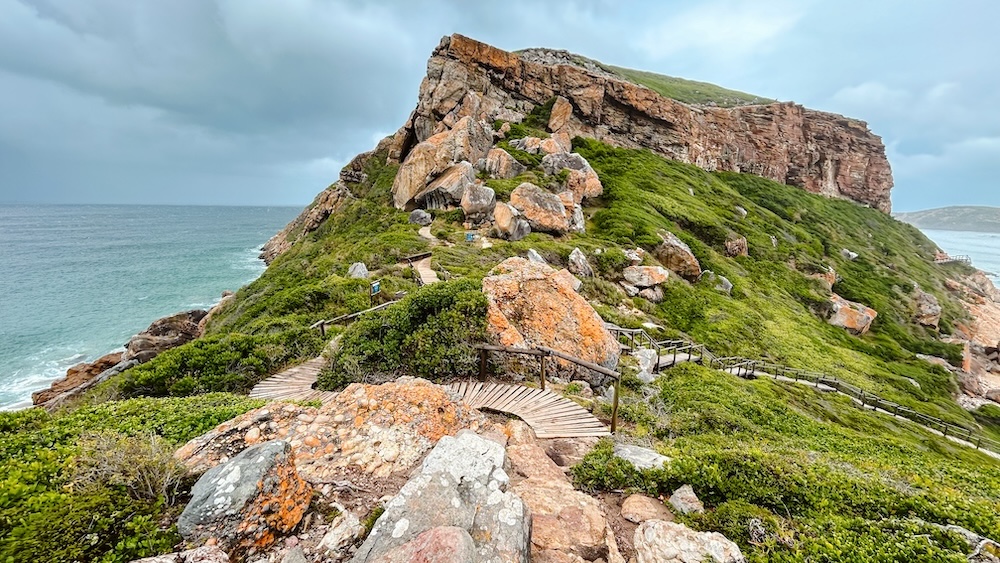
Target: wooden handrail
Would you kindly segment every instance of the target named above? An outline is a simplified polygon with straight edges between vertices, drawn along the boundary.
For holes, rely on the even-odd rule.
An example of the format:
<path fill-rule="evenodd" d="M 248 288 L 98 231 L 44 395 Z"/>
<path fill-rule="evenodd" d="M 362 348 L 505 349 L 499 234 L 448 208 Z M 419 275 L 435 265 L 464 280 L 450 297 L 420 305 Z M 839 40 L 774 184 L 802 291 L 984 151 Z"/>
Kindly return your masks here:
<path fill-rule="evenodd" d="M 377 311 L 399 302 L 401 300 L 397 299 L 358 312 L 342 315 L 331 319 L 318 321 L 309 327 L 311 329 L 319 329 L 322 336 L 325 336 L 325 332 L 326 326 L 336 324 L 354 319 L 368 313 Z"/>

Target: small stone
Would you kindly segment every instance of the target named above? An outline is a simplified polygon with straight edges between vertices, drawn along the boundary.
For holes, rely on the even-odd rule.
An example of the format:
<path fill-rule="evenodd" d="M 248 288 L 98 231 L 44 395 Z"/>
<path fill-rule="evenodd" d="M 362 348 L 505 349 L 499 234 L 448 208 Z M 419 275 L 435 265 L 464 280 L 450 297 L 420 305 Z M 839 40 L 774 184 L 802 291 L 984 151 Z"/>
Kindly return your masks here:
<path fill-rule="evenodd" d="M 548 264 L 546 260 L 534 249 L 529 249 L 526 255 L 527 259 L 531 262 L 541 264 Z"/>
<path fill-rule="evenodd" d="M 569 258 L 568 270 L 575 275 L 586 277 L 592 277 L 594 272 L 585 255 L 579 248 L 574 248 L 574 250 L 570 253 Z"/>
<path fill-rule="evenodd" d="M 365 279 L 369 277 L 369 272 L 366 266 L 363 262 L 356 262 L 351 265 L 348 270 L 348 277 L 358 279 Z"/>
<path fill-rule="evenodd" d="M 640 494 L 634 494 L 625 499 L 622 505 L 621 514 L 627 520 L 634 523 L 641 523 L 647 520 L 654 520 L 673 521 L 674 517 L 671 511 L 666 507 L 664 503 L 656 499 Z"/>
<path fill-rule="evenodd" d="M 648 448 L 627 444 L 614 444 L 614 455 L 631 463 L 640 470 L 660 468 L 671 460 L 667 457 L 662 455 Z"/>
<path fill-rule="evenodd" d="M 676 490 L 670 497 L 669 502 L 674 509 L 683 514 L 696 513 L 704 513 L 704 507 L 702 503 L 696 495 L 691 485 L 684 485 Z"/>

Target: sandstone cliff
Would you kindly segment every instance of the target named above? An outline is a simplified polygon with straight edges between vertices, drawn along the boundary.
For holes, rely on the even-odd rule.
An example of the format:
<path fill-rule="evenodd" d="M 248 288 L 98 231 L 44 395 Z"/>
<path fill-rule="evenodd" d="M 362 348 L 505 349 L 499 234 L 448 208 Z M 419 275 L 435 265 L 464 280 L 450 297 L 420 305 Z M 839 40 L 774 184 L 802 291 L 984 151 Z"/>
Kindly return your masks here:
<path fill-rule="evenodd" d="M 755 174 L 828 196 L 849 198 L 889 213 L 892 176 L 881 139 L 870 132 L 864 122 L 786 102 L 728 108 L 691 106 L 662 96 L 652 90 L 606 73 L 578 66 L 542 64 L 525 55 L 507 52 L 459 35 L 445 36 L 428 61 L 428 73 L 420 87 L 417 107 L 394 138 L 389 158 L 403 162 L 417 144 L 453 127 L 460 119 L 520 121 L 534 106 L 562 97 L 553 109 L 549 130 L 562 136 L 585 136 L 627 148 L 646 148 L 670 158 L 695 164 L 707 170 L 726 170 Z"/>

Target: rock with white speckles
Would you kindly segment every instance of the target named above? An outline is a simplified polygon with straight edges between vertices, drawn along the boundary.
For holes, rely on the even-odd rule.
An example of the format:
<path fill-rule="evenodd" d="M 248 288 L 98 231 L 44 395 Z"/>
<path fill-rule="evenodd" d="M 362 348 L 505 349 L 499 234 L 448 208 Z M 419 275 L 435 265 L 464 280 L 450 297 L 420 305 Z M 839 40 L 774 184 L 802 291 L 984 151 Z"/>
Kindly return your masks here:
<path fill-rule="evenodd" d="M 473 540 L 475 560 L 526 563 L 529 559 L 530 518 L 528 510 L 517 495 L 507 490 L 509 479 L 503 468 L 506 458 L 503 447 L 470 431 L 462 431 L 455 437 L 443 437 L 424 461 L 418 474 L 411 478 L 387 505 L 384 513 L 376 522 L 370 534 L 352 559 L 352 563 L 381 561 L 395 550 L 416 540 L 430 530 L 443 527 L 456 527 L 466 531 Z"/>
<path fill-rule="evenodd" d="M 192 498 L 178 520 L 178 531 L 185 540 L 198 545 L 215 537 L 221 546 L 235 556 L 259 552 L 272 545 L 277 537 L 292 530 L 300 521 L 310 502 L 312 487 L 297 474 L 289 442 L 275 440 L 245 449 L 226 463 L 218 465 L 205 473 L 192 489 Z"/>

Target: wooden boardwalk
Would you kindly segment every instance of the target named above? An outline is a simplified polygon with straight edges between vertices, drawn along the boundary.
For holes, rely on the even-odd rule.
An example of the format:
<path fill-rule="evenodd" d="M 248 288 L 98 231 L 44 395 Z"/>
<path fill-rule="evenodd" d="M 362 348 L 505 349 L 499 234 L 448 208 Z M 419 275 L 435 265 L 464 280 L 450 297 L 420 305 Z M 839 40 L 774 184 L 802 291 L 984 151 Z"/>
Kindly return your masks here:
<path fill-rule="evenodd" d="M 258 383 L 251 391 L 249 395 L 252 398 L 305 401 L 317 400 L 323 402 L 328 402 L 335 397 L 336 393 L 313 389 L 313 385 L 317 380 L 319 373 L 325 365 L 326 359 L 318 357 L 274 375 Z"/>
<path fill-rule="evenodd" d="M 599 420 L 576 403 L 549 390 L 499 383 L 461 382 L 451 384 L 450 388 L 463 397 L 464 401 L 473 408 L 493 410 L 513 414 L 525 421 L 534 431 L 538 438 L 589 437 L 609 436 L 610 432 Z"/>

